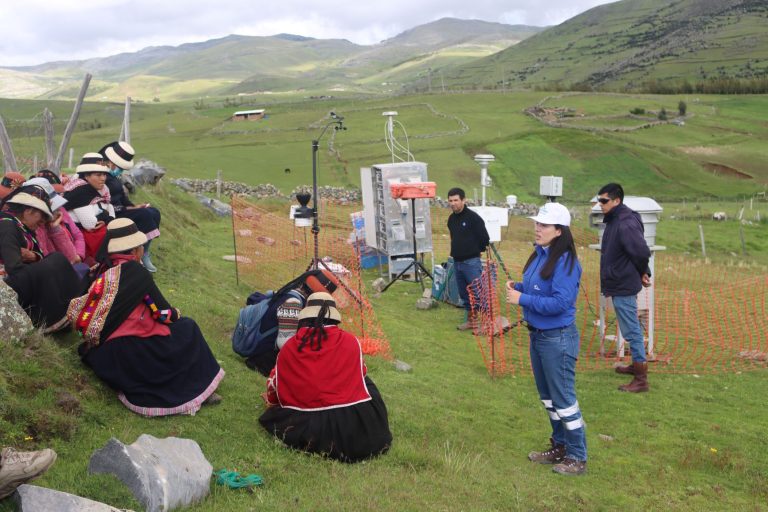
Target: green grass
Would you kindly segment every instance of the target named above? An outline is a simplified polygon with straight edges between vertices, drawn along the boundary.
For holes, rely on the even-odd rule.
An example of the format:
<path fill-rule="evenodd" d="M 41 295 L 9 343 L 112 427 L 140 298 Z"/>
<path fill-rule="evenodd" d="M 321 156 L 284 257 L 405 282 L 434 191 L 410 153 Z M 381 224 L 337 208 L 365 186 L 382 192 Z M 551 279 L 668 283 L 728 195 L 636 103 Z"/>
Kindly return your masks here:
<path fill-rule="evenodd" d="M 764 371 L 714 375 L 651 374 L 651 393 L 636 396 L 619 393 L 615 388 L 625 380 L 608 370 L 578 373 L 578 398 L 588 425 L 589 473 L 581 478 L 559 477 L 546 466 L 531 465 L 526 458 L 528 451 L 544 447 L 550 430 L 529 371 L 494 380 L 489 378 L 473 336 L 455 331 L 462 312 L 444 304 L 434 311 L 416 311 L 413 306 L 421 291 L 413 283 L 396 283 L 386 294 L 371 300 L 396 357 L 414 366 L 411 373 L 398 373 L 386 359 L 367 357 L 367 365 L 387 404 L 395 444 L 387 455 L 362 464 L 346 465 L 289 451 L 257 425 L 265 379 L 246 368 L 230 347 L 229 332 L 250 288 L 235 283 L 234 267 L 220 258 L 232 251 L 230 219 L 218 219 L 167 183 L 150 192 L 142 191 L 138 199 L 159 206 L 164 215 L 163 234 L 153 246 L 153 259 L 161 270 L 155 276 L 167 299 L 197 321 L 227 374 L 219 390 L 225 399 L 219 406 L 202 409 L 195 417 L 143 418 L 132 413 L 77 359 L 75 335 L 46 338 L 34 336 L 22 344 L 3 343 L 0 369 L 0 444 L 32 449 L 49 446 L 57 450 L 60 459 L 38 484 L 91 498 L 121 508 L 141 509 L 124 486 L 111 476 L 88 476 L 88 457 L 112 436 L 130 444 L 142 433 L 195 439 L 216 470 L 223 467 L 261 475 L 266 484 L 252 493 L 228 490 L 212 484 L 210 497 L 189 511 L 243 511 L 271 508 L 299 510 L 616 510 L 768 510 L 768 455 L 760 449 L 768 416 L 763 405 L 768 386 Z M 679 236 L 670 226 L 696 224 L 693 220 L 660 223 L 660 244 Z M 55 404 L 64 390 L 76 398 L 80 405 L 68 412 Z M 7 499 L 0 510 L 13 509 Z M 369 271 L 366 282 L 377 276 Z"/>
<path fill-rule="evenodd" d="M 764 164 L 768 151 L 761 142 L 768 134 L 762 119 L 768 112 L 768 101 L 763 97 L 669 96 L 626 96 L 611 94 L 564 95 L 548 99 L 544 104 L 575 109 L 586 117 L 570 121 L 609 129 L 626 125 L 629 121 L 609 116 L 625 116 L 632 107 L 653 108 L 664 106 L 672 113 L 680 100 L 687 101 L 689 114 L 684 127 L 668 125 L 626 133 L 605 131 L 591 132 L 549 127 L 525 115 L 523 110 L 547 97 L 546 92 L 441 94 L 382 98 L 344 97 L 322 100 L 266 95 L 249 98 L 248 103 L 234 107 L 222 99 L 205 99 L 203 109 L 194 108 L 193 102 L 135 105 L 132 111 L 132 141 L 140 157 L 152 159 L 168 169 L 170 177 L 212 178 L 222 169 L 224 179 L 253 184 L 271 182 L 286 193 L 296 186 L 311 182 L 311 140 L 317 137 L 331 110 L 343 114 L 348 131 L 335 133 L 334 146 L 340 153 L 340 161 L 327 151 L 332 133 L 325 133 L 318 156 L 321 183 L 358 187 L 360 167 L 391 160 L 384 143 L 384 110 L 397 110 L 407 133 L 411 153 L 429 165 L 429 174 L 443 196 L 455 184 L 470 190 L 478 188 L 479 168 L 472 158 L 475 153 L 492 152 L 498 159 L 488 170 L 495 183 L 487 195 L 497 201 L 512 193 L 526 201 L 538 201 L 538 176 L 563 175 L 566 201 L 585 203 L 604 182 L 621 181 L 629 193 L 653 196 L 660 200 L 711 198 L 741 198 L 765 190 L 768 179 Z M 65 103 L 13 100 L 0 100 L 0 110 L 11 132 L 14 148 L 23 170 L 31 168 L 35 153 L 41 161 L 45 153 L 38 115 L 46 105 L 54 110 L 59 135 L 71 107 Z M 89 125 L 97 120 L 101 128 L 75 131 L 71 145 L 77 155 L 96 149 L 119 134 L 123 105 L 86 103 L 81 120 Z M 266 107 L 268 118 L 254 122 L 231 122 L 228 117 L 237 109 Z M 712 165 L 727 167 L 746 179 L 736 179 L 709 171 Z M 398 131 L 398 140 L 405 142 L 405 133 Z"/>

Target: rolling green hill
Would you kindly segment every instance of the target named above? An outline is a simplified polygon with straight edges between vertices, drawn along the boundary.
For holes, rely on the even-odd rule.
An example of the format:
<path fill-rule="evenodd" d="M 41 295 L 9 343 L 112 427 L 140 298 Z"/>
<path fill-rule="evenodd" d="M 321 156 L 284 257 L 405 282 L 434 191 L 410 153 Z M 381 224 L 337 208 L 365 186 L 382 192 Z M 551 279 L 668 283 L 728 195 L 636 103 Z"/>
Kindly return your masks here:
<path fill-rule="evenodd" d="M 265 37 L 231 35 L 223 38 L 177 46 L 149 47 L 137 52 L 79 61 L 53 62 L 30 67 L 0 68 L 0 96 L 57 99 L 68 99 L 76 96 L 83 75 L 88 72 L 95 75 L 88 98 L 103 101 L 120 101 L 127 95 L 142 101 L 164 101 L 202 97 L 211 95 L 250 94 L 266 91 L 317 91 L 340 90 L 386 92 L 392 88 L 391 84 L 382 86 L 382 82 L 415 82 L 433 67 L 462 63 L 495 53 L 541 30 L 534 27 L 505 25 L 480 21 L 445 18 L 410 30 L 376 45 L 362 46 L 343 40 L 322 40 L 287 34 Z"/>
<path fill-rule="evenodd" d="M 479 83 L 487 86 L 510 85 L 559 85 L 566 88 L 574 86 L 633 90 L 650 80 L 677 83 L 686 81 L 693 82 L 721 77 L 736 78 L 765 77 L 768 72 L 768 4 L 762 0 L 678 0 L 671 2 L 656 0 L 624 0 L 594 8 L 494 55 L 478 60 L 446 74 L 446 80 L 453 86 L 467 87 Z"/>

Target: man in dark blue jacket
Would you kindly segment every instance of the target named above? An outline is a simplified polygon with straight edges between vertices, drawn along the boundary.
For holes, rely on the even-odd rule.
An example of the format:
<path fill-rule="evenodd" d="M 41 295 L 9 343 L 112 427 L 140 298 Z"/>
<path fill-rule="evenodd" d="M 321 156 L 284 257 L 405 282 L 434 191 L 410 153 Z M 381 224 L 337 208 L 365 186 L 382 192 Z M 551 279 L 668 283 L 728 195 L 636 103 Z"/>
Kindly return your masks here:
<path fill-rule="evenodd" d="M 618 366 L 615 372 L 634 376 L 629 384 L 618 387 L 622 391 L 637 393 L 650 390 L 647 379 L 647 363 L 644 342 L 644 337 L 637 313 L 637 295 L 643 287 L 651 286 L 649 265 L 650 250 L 645 240 L 643 223 L 639 214 L 623 204 L 624 192 L 620 184 L 610 183 L 601 188 L 598 194 L 598 201 L 604 217 L 605 228 L 602 236 L 600 269 L 601 291 L 604 296 L 611 297 L 621 333 L 629 343 L 633 363 L 629 366 Z"/>
<path fill-rule="evenodd" d="M 485 251 L 490 240 L 484 221 L 478 214 L 466 206 L 465 192 L 460 188 L 451 188 L 448 193 L 448 202 L 452 212 L 447 223 L 451 239 L 451 256 L 454 260 L 454 269 L 460 296 L 467 314 L 466 321 L 458 326 L 459 330 L 476 329 L 476 309 L 471 308 L 469 294 L 466 288 L 480 277 L 482 272 L 481 252 Z"/>

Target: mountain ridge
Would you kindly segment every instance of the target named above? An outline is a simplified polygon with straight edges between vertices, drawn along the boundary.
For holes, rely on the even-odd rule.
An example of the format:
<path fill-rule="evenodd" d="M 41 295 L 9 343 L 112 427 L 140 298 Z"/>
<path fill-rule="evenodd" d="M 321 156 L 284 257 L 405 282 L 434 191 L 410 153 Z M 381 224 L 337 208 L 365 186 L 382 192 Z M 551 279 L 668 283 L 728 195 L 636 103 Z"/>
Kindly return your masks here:
<path fill-rule="evenodd" d="M 439 60 L 461 62 L 496 52 L 541 30 L 537 27 L 514 26 L 482 21 L 444 18 L 408 30 L 374 45 L 358 45 L 345 39 L 317 39 L 294 34 L 283 33 L 270 36 L 246 36 L 234 34 L 205 41 L 185 43 L 177 46 L 150 46 L 137 51 L 89 59 L 51 62 L 30 66 L 0 67 L 0 84 L 4 69 L 13 72 L 16 81 L 25 74 L 34 85 L 35 97 L 64 98 L 59 91 L 70 91 L 71 87 L 61 88 L 61 81 L 74 84 L 87 72 L 94 74 L 94 84 L 99 83 L 99 99 L 117 99 L 117 92 L 124 93 L 122 85 L 148 75 L 155 84 L 131 95 L 139 98 L 168 96 L 170 81 L 190 81 L 190 90 L 181 92 L 178 96 L 195 97 L 201 94 L 233 94 L 273 89 L 295 89 L 298 83 L 314 83 L 318 87 L 332 87 L 340 83 L 352 88 L 372 86 L 364 80 L 374 77 L 379 81 L 380 74 L 405 62 L 416 60 L 417 64 L 397 71 L 407 79 L 430 65 L 417 63 L 421 60 L 431 62 L 437 53 L 446 52 Z M 46 79 L 48 83 L 48 95 L 39 93 Z M 201 89 L 192 88 L 192 81 Z M 0 96 L 5 94 L 0 85 Z M 234 81 L 236 85 L 224 85 Z"/>

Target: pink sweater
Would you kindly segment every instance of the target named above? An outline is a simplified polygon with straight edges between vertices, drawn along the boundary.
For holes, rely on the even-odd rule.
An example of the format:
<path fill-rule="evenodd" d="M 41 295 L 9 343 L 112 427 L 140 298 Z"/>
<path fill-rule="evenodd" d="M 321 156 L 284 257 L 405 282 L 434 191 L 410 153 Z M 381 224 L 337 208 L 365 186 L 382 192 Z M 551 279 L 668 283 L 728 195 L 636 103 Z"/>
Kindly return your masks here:
<path fill-rule="evenodd" d="M 85 256 L 85 245 L 83 236 L 67 212 L 62 209 L 64 218 L 59 226 L 54 227 L 47 225 L 37 229 L 35 234 L 44 256 L 56 252 L 60 252 L 73 264 L 77 256 L 82 260 Z M 71 230 L 64 226 L 65 222 L 71 227 Z"/>
<path fill-rule="evenodd" d="M 78 256 L 83 260 L 85 259 L 86 247 L 84 238 L 80 230 L 68 212 L 62 208 L 61 210 L 63 215 L 62 228 L 64 223 L 66 226 L 66 230 L 71 239 L 73 245 Z"/>

